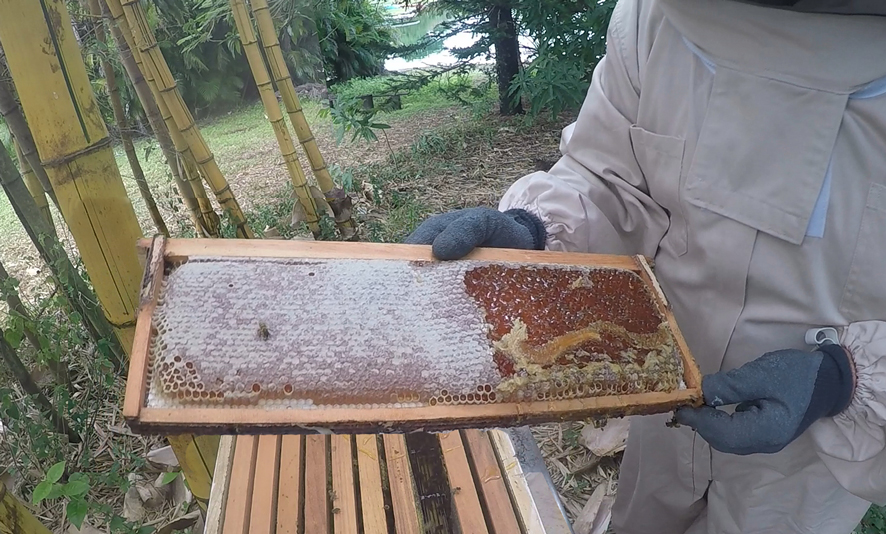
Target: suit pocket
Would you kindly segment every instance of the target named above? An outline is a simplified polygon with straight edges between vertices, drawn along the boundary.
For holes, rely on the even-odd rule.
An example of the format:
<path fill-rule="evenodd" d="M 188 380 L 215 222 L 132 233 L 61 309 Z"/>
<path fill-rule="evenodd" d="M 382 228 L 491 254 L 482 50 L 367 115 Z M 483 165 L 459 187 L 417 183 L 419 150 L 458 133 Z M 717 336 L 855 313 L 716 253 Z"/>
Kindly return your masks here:
<path fill-rule="evenodd" d="M 688 232 L 681 197 L 681 176 L 683 165 L 684 139 L 654 133 L 635 125 L 630 127 L 630 135 L 634 153 L 646 183 L 651 198 L 668 212 L 670 226 L 661 243 L 661 248 L 676 256 L 682 256 L 687 252 Z"/>
<path fill-rule="evenodd" d="M 844 290 L 841 303 L 841 312 L 852 322 L 872 320 L 886 320 L 886 281 L 883 274 L 886 263 L 886 185 L 874 183 L 870 188 L 857 239 L 848 278 Z"/>

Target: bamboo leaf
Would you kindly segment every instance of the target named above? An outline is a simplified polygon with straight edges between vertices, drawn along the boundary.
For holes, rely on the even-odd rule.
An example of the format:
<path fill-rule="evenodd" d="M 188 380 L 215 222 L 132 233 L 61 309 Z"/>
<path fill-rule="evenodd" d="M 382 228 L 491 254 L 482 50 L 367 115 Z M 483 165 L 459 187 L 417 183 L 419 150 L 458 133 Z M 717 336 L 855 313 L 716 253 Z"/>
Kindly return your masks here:
<path fill-rule="evenodd" d="M 167 485 L 173 481 L 177 478 L 180 472 L 176 471 L 174 472 L 168 472 L 164 473 L 161 479 L 161 486 Z"/>

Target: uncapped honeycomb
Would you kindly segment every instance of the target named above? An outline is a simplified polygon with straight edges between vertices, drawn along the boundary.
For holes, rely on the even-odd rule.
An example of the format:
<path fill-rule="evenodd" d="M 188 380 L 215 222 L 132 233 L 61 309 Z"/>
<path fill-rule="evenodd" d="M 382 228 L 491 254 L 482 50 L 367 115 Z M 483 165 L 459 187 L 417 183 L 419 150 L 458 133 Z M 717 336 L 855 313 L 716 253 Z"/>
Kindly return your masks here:
<path fill-rule="evenodd" d="M 290 408 L 307 409 L 329 406 L 354 408 L 383 407 L 406 408 L 442 404 L 465 404 L 586 397 L 609 394 L 672 391 L 681 387 L 682 365 L 671 334 L 647 287 L 636 273 L 625 270 L 552 265 L 528 265 L 479 262 L 416 262 L 393 260 L 226 259 L 191 257 L 187 262 L 167 269 L 153 317 L 149 356 L 147 406 L 161 408 L 194 406 Z"/>

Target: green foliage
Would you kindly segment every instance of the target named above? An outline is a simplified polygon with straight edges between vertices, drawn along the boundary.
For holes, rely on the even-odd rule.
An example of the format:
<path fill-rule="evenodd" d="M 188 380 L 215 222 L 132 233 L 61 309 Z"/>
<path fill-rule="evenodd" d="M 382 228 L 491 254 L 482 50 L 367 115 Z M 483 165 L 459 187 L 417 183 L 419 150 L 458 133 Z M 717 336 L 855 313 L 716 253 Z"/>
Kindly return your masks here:
<path fill-rule="evenodd" d="M 335 97 L 334 107 L 320 109 L 320 117 L 331 119 L 339 144 L 347 134 L 351 134 L 351 140 L 378 141 L 378 133 L 391 127 L 378 117 L 383 116 L 392 118 L 422 110 L 450 107 L 454 102 L 472 107 L 479 115 L 488 111 L 494 98 L 494 91 L 488 77 L 477 71 L 458 69 L 454 72 L 438 75 L 428 76 L 423 73 L 411 73 L 381 77 L 355 79 L 332 87 L 332 92 Z M 395 109 L 394 95 L 400 95 L 401 109 Z M 372 106 L 368 107 L 364 99 L 365 95 L 373 95 Z"/>
<path fill-rule="evenodd" d="M 564 112 L 579 109 L 589 87 L 594 67 L 605 52 L 605 35 L 616 0 L 512 0 L 509 4 L 513 12 L 519 33 L 530 38 L 533 45 L 528 52 L 528 61 L 517 75 L 506 85 L 509 98 L 528 102 L 530 121 L 546 110 L 554 119 Z M 477 35 L 477 40 L 469 47 L 448 49 L 458 62 L 447 67 L 424 69 L 389 77 L 349 83 L 346 89 L 332 88 L 338 97 L 337 110 L 329 112 L 341 135 L 352 133 L 353 138 L 375 139 L 373 124 L 375 115 L 386 111 L 384 101 L 370 108 L 365 107 L 359 97 L 364 94 L 415 93 L 445 79 L 437 88 L 438 95 L 448 100 L 474 107 L 481 113 L 487 111 L 494 76 L 485 76 L 485 84 L 477 84 L 477 71 L 472 62 L 479 58 L 490 57 L 498 30 L 489 23 L 489 15 L 494 3 L 489 0 L 438 0 L 432 6 L 451 17 L 435 24 L 435 29 L 421 39 L 412 39 L 403 51 L 416 53 L 451 36 L 468 32 Z"/>
<path fill-rule="evenodd" d="M 248 62 L 243 52 L 228 0 L 157 0 L 143 4 L 150 25 L 185 102 L 197 118 L 237 108 L 244 100 L 256 98 L 257 92 Z M 335 83 L 357 77 L 374 76 L 381 72 L 384 60 L 393 49 L 393 34 L 378 6 L 370 0 L 268 0 L 284 56 L 295 83 Z M 130 121 L 142 133 L 147 133 L 146 119 L 119 58 L 119 53 L 108 31 L 106 46 L 97 42 L 90 17 L 78 3 L 69 3 L 73 21 L 83 44 L 81 48 L 103 116 L 110 125 L 114 123 L 101 64 L 103 58 L 109 59 L 115 72 L 124 107 Z"/>
<path fill-rule="evenodd" d="M 858 527 L 855 529 L 854 534 L 886 534 L 886 507 L 881 507 L 874 505 L 869 510 Z"/>
<path fill-rule="evenodd" d="M 173 472 L 167 472 L 162 475 L 161 482 L 161 486 L 165 486 L 169 484 L 179 477 L 180 473 L 178 470 Z"/>
<path fill-rule="evenodd" d="M 393 35 L 378 5 L 374 5 L 368 0 L 324 0 L 317 3 L 315 18 L 320 46 L 329 82 L 334 84 L 358 77 L 374 76 L 381 73 L 384 58 L 393 50 Z"/>
<path fill-rule="evenodd" d="M 90 489 L 89 477 L 81 473 L 75 473 L 69 477 L 68 482 L 60 482 L 65 469 L 65 462 L 63 461 L 55 464 L 48 470 L 43 481 L 38 484 L 32 493 L 32 501 L 35 505 L 39 504 L 44 500 L 50 500 L 67 497 L 66 512 L 67 518 L 76 528 L 80 529 L 89 509 L 89 505 L 86 500 L 86 495 Z"/>
<path fill-rule="evenodd" d="M 42 389 L 59 413 L 84 440 L 81 444 L 71 444 L 56 432 L 50 420 L 40 414 L 41 409 L 32 398 L 21 391 L 16 381 L 0 365 L 0 418 L 4 426 L 3 438 L 0 442 L 0 464 L 4 471 L 22 480 L 22 493 L 31 495 L 31 502 L 38 507 L 64 507 L 67 520 L 78 529 L 88 515 L 93 526 L 112 525 L 115 533 L 134 534 L 140 526 L 124 520 L 100 495 L 114 494 L 122 496 L 128 487 L 127 475 L 145 465 L 145 460 L 110 441 L 102 454 L 95 430 L 98 419 L 105 416 L 108 406 L 120 406 L 125 380 L 114 372 L 107 340 L 92 343 L 81 326 L 79 314 L 70 311 L 62 290 L 47 296 L 33 297 L 33 302 L 25 302 L 35 319 L 26 325 L 21 315 L 11 314 L 5 318 L 4 329 L 7 335 L 13 331 L 19 355 L 29 367 L 51 361 L 68 368 L 73 385 L 70 391 L 66 385 L 45 385 Z M 25 326 L 35 331 L 44 348 L 39 352 L 21 340 Z M 0 289 L 1 296 L 17 290 L 19 282 L 11 277 Z M 35 479 L 33 473 L 45 473 L 41 478 Z M 102 456 L 100 461 L 95 455 L 97 450 Z M 75 266 L 82 272 L 81 261 Z M 70 285 L 69 279 L 58 283 Z M 46 279 L 48 285 L 57 281 Z"/>
<path fill-rule="evenodd" d="M 512 11 L 519 34 L 529 38 L 533 45 L 523 51 L 528 61 L 514 78 L 508 81 L 508 98 L 528 101 L 530 119 L 547 110 L 554 117 L 565 111 L 577 109 L 581 104 L 589 86 L 593 69 L 604 53 L 606 31 L 616 0 L 513 0 L 505 3 Z M 478 37 L 470 47 L 448 49 L 461 62 L 454 66 L 427 72 L 426 76 L 431 77 L 455 71 L 463 71 L 475 59 L 493 57 L 493 45 L 499 30 L 490 25 L 489 18 L 492 7 L 503 3 L 489 0 L 438 0 L 433 5 L 453 15 L 452 19 L 441 24 L 424 39 L 425 46 L 453 35 L 470 32 Z"/>
<path fill-rule="evenodd" d="M 616 0 L 536 0 L 520 2 L 516 12 L 521 29 L 536 45 L 530 56 L 530 60 L 523 70 L 511 83 L 511 96 L 527 99 L 530 104 L 530 113 L 533 117 L 547 109 L 554 117 L 565 111 L 579 108 L 589 87 L 594 67 L 605 52 L 606 31 Z"/>

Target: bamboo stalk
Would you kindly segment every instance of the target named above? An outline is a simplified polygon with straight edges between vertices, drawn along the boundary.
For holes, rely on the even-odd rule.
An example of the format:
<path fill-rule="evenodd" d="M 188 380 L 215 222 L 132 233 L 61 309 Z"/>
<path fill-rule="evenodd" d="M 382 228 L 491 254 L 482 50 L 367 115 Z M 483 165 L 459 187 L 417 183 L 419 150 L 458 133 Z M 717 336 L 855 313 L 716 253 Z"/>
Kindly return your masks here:
<path fill-rule="evenodd" d="M 29 508 L 20 502 L 8 489 L 0 479 L 0 532 L 7 534 L 52 534 L 52 532 L 41 523 L 32 513 Z"/>
<path fill-rule="evenodd" d="M 6 341 L 3 331 L 0 329 L 0 356 L 10 371 L 14 375 L 25 392 L 33 397 L 35 402 L 52 424 L 56 432 L 67 435 L 70 443 L 80 443 L 81 439 L 78 433 L 72 429 L 65 419 L 42 392 L 31 376 L 27 368 L 21 360 L 13 347 Z"/>
<path fill-rule="evenodd" d="M 301 104 L 294 87 L 289 70 L 284 60 L 268 5 L 266 0 L 251 0 L 250 3 L 255 17 L 259 35 L 275 82 L 280 93 L 298 139 L 302 146 L 318 184 L 333 211 L 338 228 L 344 238 L 349 239 L 356 236 L 356 229 L 351 216 L 351 201 L 342 189 L 337 187 L 333 180 L 306 119 Z"/>
<path fill-rule="evenodd" d="M 4 296 L 9 308 L 10 315 L 16 315 L 23 321 L 23 333 L 25 337 L 35 350 L 39 353 L 44 352 L 45 347 L 34 327 L 35 322 L 21 300 L 16 291 L 8 289 Z M 55 376 L 59 384 L 64 385 L 71 395 L 75 392 L 69 376 L 67 367 L 63 362 L 59 362 L 47 359 L 47 365 Z M 2 263 L 0 263 L 0 286 L 6 284 L 10 277 Z"/>
<path fill-rule="evenodd" d="M 188 143 L 177 125 L 169 108 L 156 83 L 153 72 L 145 63 L 141 53 L 135 43 L 135 38 L 126 18 L 119 0 L 107 0 L 107 5 L 122 32 L 139 67 L 145 78 L 157 105 L 162 119 L 173 142 L 177 155 L 174 161 L 177 170 L 182 180 L 185 192 L 192 194 L 195 200 L 202 218 L 204 235 L 208 237 L 219 237 L 220 222 L 209 199 L 201 179 L 196 160 Z"/>
<path fill-rule="evenodd" d="M 157 92 L 150 74 L 145 68 L 135 44 L 119 0 L 103 0 L 102 8 L 106 10 L 105 15 L 113 21 L 110 26 L 124 66 L 136 91 L 170 167 L 180 195 L 187 209 L 199 237 L 218 237 L 219 219 L 210 202 L 199 176 L 196 172 L 189 174 L 183 170 L 181 160 L 193 161 L 193 157 L 164 102 Z"/>
<path fill-rule="evenodd" d="M 137 0 L 123 0 L 121 4 L 131 31 L 134 37 L 136 48 L 141 56 L 144 64 L 153 77 L 161 99 L 165 101 L 179 130 L 183 135 L 195 158 L 202 175 L 214 192 L 218 201 L 235 227 L 239 238 L 253 238 L 254 234 L 249 227 L 245 217 L 228 183 L 223 176 L 213 155 L 197 127 L 191 114 L 178 91 L 176 82 L 158 46 L 143 9 Z"/>
<path fill-rule="evenodd" d="M 61 211 L 72 233 L 97 295 L 123 346 L 128 349 L 133 343 L 135 317 L 142 271 L 135 246 L 142 233 L 119 173 L 106 127 L 95 100 L 65 4 L 62 0 L 0 0 L 0 37 L 25 115 L 29 120 L 41 160 L 58 198 Z"/>
<path fill-rule="evenodd" d="M 29 237 L 43 260 L 52 272 L 56 283 L 68 301 L 69 305 L 81 315 L 83 325 L 96 343 L 103 342 L 108 344 L 113 362 L 118 369 L 125 367 L 126 353 L 110 324 L 98 304 L 98 299 L 71 262 L 62 245 L 52 233 L 22 181 L 19 173 L 4 147 L 0 142 L 0 183 L 12 207 Z"/>
<path fill-rule="evenodd" d="M 15 98 L 11 83 L 0 79 L 0 113 L 13 136 L 20 147 L 25 160 L 38 179 L 45 193 L 58 208 L 58 202 L 46 172 L 41 163 L 32 134 L 23 114 Z M 4 53 L 0 47 L 0 61 Z M 0 64 L 6 64 L 4 59 Z"/>
<path fill-rule="evenodd" d="M 176 163 L 183 181 L 195 199 L 201 216 L 204 222 L 204 237 L 220 237 L 220 220 L 209 199 L 202 181 L 199 169 L 193 155 L 184 138 L 179 131 L 175 130 L 172 136 L 177 150 Z M 164 104 L 162 109 L 167 109 Z"/>
<path fill-rule="evenodd" d="M 160 94 L 151 69 L 146 67 L 122 7 L 120 0 L 106 0 L 105 4 L 115 22 L 113 26 L 119 35 L 118 43 L 125 42 L 139 70 L 142 74 L 175 146 L 177 154 L 175 159 L 176 169 L 181 177 L 179 186 L 183 196 L 187 190 L 197 202 L 201 224 L 197 228 L 202 230 L 204 237 L 219 237 L 220 222 L 205 191 L 195 160 L 186 140 L 174 121 L 165 100 Z M 207 510 L 209 494 L 212 482 L 219 441 L 219 436 L 197 436 L 187 434 L 166 437 L 182 469 L 186 480 L 193 493 L 198 504 L 203 510 Z M 195 210 L 191 210 L 193 219 Z"/>
<path fill-rule="evenodd" d="M 28 190 L 44 217 L 50 225 L 52 231 L 55 232 L 55 228 L 51 210 L 44 190 L 34 171 L 25 157 L 22 151 L 20 143 L 13 138 L 13 143 L 23 180 Z"/>
<path fill-rule="evenodd" d="M 320 235 L 320 230 L 317 206 L 312 196 L 306 179 L 287 128 L 266 67 L 262 57 L 248 12 L 243 0 L 229 0 L 236 25 L 268 119 L 273 129 L 297 197 L 305 213 L 307 225 L 316 238 Z"/>
<path fill-rule="evenodd" d="M 116 82 L 116 76 L 109 60 L 104 56 L 101 61 L 101 66 L 105 76 L 108 94 L 115 120 L 117 124 L 124 150 L 133 173 L 133 177 L 149 212 L 153 222 L 160 234 L 169 237 L 169 231 L 160 213 L 141 166 L 136 153 Z M 88 7 L 93 20 L 93 27 L 96 39 L 101 45 L 107 45 L 104 25 L 98 0 L 88 0 Z"/>
<path fill-rule="evenodd" d="M 175 163 L 175 150 L 168 130 L 163 120 L 155 98 L 150 89 L 127 39 L 117 25 L 121 22 L 113 17 L 105 0 L 101 0 L 99 6 L 103 17 L 108 19 L 110 31 L 118 50 L 121 62 L 130 80 L 160 147 L 174 177 L 178 177 L 178 169 Z M 120 18 L 124 17 L 121 11 Z M 125 24 L 124 18 L 121 23 Z"/>

